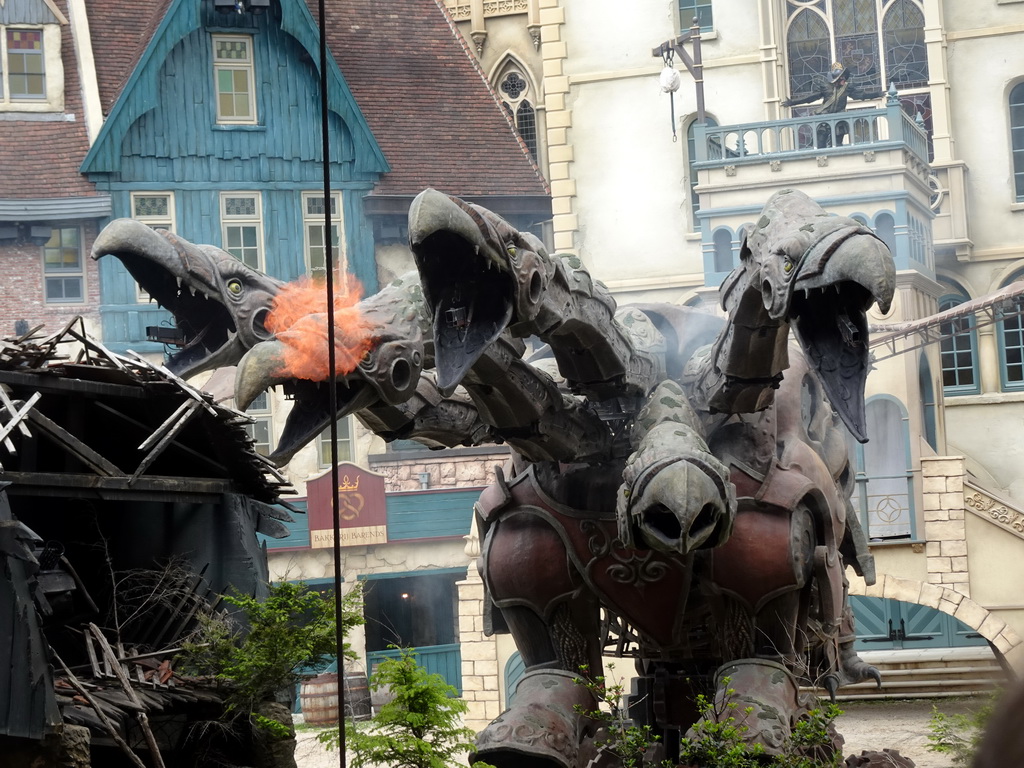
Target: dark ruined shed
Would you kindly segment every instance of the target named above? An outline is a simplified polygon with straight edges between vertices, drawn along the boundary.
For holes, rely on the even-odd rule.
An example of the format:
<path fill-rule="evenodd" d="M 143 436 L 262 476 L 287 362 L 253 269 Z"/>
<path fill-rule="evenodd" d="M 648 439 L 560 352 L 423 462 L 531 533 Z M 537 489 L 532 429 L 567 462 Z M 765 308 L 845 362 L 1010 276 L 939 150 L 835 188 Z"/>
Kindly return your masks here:
<path fill-rule="evenodd" d="M 106 644 L 88 626 L 96 624 L 120 659 L 160 660 L 161 652 L 172 649 L 189 626 L 193 601 L 176 604 L 145 602 L 116 611 L 117 584 L 127 572 L 159 574 L 173 563 L 196 595 L 214 597 L 231 589 L 259 596 L 267 587 L 266 557 L 255 533 L 285 535 L 279 495 L 291 491 L 284 478 L 253 449 L 245 415 L 216 403 L 158 365 L 139 357 L 113 355 L 78 329 L 80 321 L 44 342 L 34 337 L 0 341 L 0 707 L 0 754 L 15 754 L 29 743 L 50 741 L 63 722 L 90 726 L 94 744 L 109 741 L 118 727 L 117 693 L 107 694 L 107 725 L 94 706 L 76 698 L 67 681 L 73 676 L 115 679 L 97 648 Z M 124 667 L 142 684 L 163 684 L 164 692 L 154 690 L 142 698 L 156 707 L 196 699 L 168 689 L 166 683 L 125 662 Z M 89 683 L 102 699 L 103 681 Z"/>

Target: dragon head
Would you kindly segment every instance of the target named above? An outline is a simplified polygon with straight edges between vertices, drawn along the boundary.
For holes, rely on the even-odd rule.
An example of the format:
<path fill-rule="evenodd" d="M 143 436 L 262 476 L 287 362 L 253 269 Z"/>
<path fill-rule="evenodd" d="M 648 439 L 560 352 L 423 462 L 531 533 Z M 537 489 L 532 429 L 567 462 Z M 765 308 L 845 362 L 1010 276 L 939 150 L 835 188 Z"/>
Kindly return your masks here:
<path fill-rule="evenodd" d="M 106 226 L 97 237 L 92 250 L 93 259 L 112 254 L 121 261 L 143 290 L 174 317 L 177 332 L 169 341 L 179 349 L 169 357 L 168 368 L 177 375 L 187 377 L 220 367 L 235 365 L 248 349 L 272 336 L 263 324 L 282 283 L 250 268 L 229 253 L 211 245 L 195 245 L 165 230 L 155 230 L 135 220 L 117 219 Z"/>
<path fill-rule="evenodd" d="M 533 234 L 519 231 L 491 211 L 428 188 L 414 199 L 409 211 L 409 237 L 425 300 L 433 322 L 434 351 L 438 388 L 447 394 L 452 391 L 488 345 L 494 342 L 510 323 L 520 319 L 526 307 L 541 291 L 546 278 L 539 269 L 513 268 L 513 264 L 538 253 L 545 253 L 543 244 Z"/>
<path fill-rule="evenodd" d="M 852 218 L 829 214 L 806 195 L 794 190 L 782 190 L 770 198 L 757 222 L 748 228 L 741 243 L 741 272 L 748 288 L 759 288 L 763 308 L 772 321 L 790 323 L 810 363 L 816 369 L 831 403 L 856 439 L 866 441 L 863 392 L 869 365 L 866 311 L 876 302 L 883 313 L 888 311 L 895 291 L 895 267 L 889 248 L 868 228 Z M 724 301 L 728 307 L 730 284 L 723 286 Z"/>

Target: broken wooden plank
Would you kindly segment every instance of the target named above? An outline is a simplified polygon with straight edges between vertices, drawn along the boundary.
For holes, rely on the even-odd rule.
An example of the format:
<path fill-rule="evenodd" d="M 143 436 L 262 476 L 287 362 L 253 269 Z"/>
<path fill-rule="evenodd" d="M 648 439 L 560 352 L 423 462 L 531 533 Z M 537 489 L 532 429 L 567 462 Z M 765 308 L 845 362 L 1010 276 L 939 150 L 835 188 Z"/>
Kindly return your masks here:
<path fill-rule="evenodd" d="M 101 678 L 103 674 L 99 664 L 91 636 L 86 632 L 84 636 L 87 654 L 89 659 L 92 672 L 94 678 Z"/>
<path fill-rule="evenodd" d="M 218 462 L 214 461 L 209 457 L 189 447 L 178 442 L 173 442 L 174 447 L 189 454 L 195 458 L 200 459 L 219 471 L 228 474 L 227 468 Z M 97 401 L 96 406 L 145 431 L 150 430 L 149 426 L 127 415 L 120 412 L 101 401 Z"/>
<path fill-rule="evenodd" d="M 111 477 L 122 477 L 126 474 L 115 465 L 92 448 L 40 412 L 34 410 L 28 413 L 29 420 L 41 429 L 42 433 L 65 447 L 75 456 L 98 474 Z"/>
<path fill-rule="evenodd" d="M 140 709 L 136 713 L 136 718 L 148 745 L 156 768 L 165 768 L 161 752 L 149 723 L 145 709 L 135 692 L 128 677 L 122 669 L 119 662 L 106 638 L 95 624 L 89 623 L 89 628 L 103 652 L 104 657 L 110 662 L 125 694 Z"/>
<path fill-rule="evenodd" d="M 122 737 L 113 723 L 108 718 L 99 702 L 90 694 L 62 660 L 58 654 L 52 652 L 54 659 L 59 663 L 71 684 L 78 692 L 94 709 L 107 731 L 132 763 L 140 768 L 148 768 Z"/>
<path fill-rule="evenodd" d="M 175 439 L 188 423 L 199 411 L 199 405 L 193 402 L 192 405 L 169 431 L 165 434 L 140 463 L 128 483 L 133 484 L 141 476 Z"/>
<path fill-rule="evenodd" d="M 13 416 L 11 421 L 10 421 L 0 429 L 0 440 L 5 440 L 10 433 L 15 428 L 25 419 L 41 396 L 39 392 L 35 392 Z"/>
<path fill-rule="evenodd" d="M 190 419 L 192 414 L 198 410 L 198 404 L 190 400 L 182 402 L 174 412 L 158 427 L 153 431 L 151 435 L 138 446 L 138 450 L 143 451 L 148 450 L 164 436 L 168 430 L 174 429 L 184 414 L 188 413 Z"/>

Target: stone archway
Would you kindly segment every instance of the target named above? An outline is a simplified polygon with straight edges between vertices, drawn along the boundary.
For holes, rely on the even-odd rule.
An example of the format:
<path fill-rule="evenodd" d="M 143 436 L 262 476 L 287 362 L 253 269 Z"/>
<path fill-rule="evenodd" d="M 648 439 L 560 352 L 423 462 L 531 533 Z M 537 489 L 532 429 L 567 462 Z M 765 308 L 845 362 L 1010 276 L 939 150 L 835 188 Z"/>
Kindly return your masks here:
<path fill-rule="evenodd" d="M 851 578 L 849 594 L 897 600 L 933 608 L 953 617 L 974 629 L 989 642 L 994 651 L 1013 666 L 1018 666 L 1020 657 L 1024 657 L 1024 641 L 1014 629 L 988 609 L 961 593 L 949 587 L 885 574 L 880 576 L 874 585 L 866 586 L 863 580 L 856 577 Z"/>

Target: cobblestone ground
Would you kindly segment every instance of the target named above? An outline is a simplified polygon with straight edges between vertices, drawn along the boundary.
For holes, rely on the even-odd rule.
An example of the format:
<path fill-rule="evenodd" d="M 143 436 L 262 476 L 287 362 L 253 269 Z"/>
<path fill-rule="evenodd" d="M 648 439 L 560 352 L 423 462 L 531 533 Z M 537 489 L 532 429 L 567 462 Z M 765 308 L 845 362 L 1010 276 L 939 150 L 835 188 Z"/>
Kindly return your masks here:
<path fill-rule="evenodd" d="M 916 700 L 873 702 L 840 702 L 844 712 L 837 721 L 837 727 L 846 739 L 844 755 L 859 754 L 863 750 L 895 749 L 915 762 L 916 768 L 952 768 L 949 757 L 928 751 L 928 726 L 933 704 L 947 714 L 966 712 L 973 705 L 968 701 L 946 699 L 934 700 Z M 327 752 L 316 742 L 316 731 L 299 731 L 296 761 L 299 768 L 337 768 L 340 764 L 337 752 Z"/>

